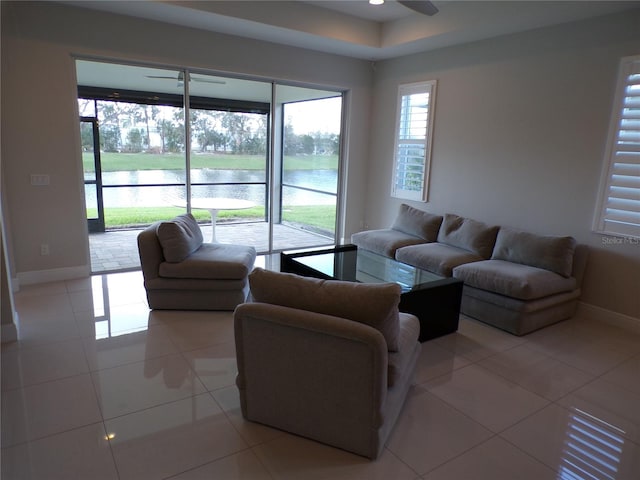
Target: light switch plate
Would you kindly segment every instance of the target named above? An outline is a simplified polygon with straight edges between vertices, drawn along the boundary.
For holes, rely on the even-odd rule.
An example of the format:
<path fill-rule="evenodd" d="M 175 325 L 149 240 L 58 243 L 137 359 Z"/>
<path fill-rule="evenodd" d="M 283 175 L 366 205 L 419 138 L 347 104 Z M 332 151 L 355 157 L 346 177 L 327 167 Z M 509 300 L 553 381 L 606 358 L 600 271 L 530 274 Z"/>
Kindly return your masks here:
<path fill-rule="evenodd" d="M 48 174 L 31 174 L 31 185 L 36 186 L 45 186 L 50 184 L 50 178 Z"/>

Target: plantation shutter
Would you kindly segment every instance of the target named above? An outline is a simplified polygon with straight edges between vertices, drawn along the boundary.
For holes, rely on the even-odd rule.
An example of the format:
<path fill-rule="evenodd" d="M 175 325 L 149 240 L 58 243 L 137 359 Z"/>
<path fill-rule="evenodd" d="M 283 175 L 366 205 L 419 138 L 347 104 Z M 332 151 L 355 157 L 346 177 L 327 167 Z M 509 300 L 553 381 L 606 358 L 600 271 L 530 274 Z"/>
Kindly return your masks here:
<path fill-rule="evenodd" d="M 601 232 L 625 236 L 640 237 L 640 57 L 622 60 L 620 80 L 616 97 L 616 106 L 612 119 L 613 125 L 607 155 L 608 169 L 601 198 L 602 203 L 599 220 L 596 229 Z"/>
<path fill-rule="evenodd" d="M 404 199 L 426 201 L 430 163 L 430 156 L 436 81 L 430 81 L 411 84 L 401 85 L 398 91 L 398 99 L 392 187 L 392 196 Z"/>

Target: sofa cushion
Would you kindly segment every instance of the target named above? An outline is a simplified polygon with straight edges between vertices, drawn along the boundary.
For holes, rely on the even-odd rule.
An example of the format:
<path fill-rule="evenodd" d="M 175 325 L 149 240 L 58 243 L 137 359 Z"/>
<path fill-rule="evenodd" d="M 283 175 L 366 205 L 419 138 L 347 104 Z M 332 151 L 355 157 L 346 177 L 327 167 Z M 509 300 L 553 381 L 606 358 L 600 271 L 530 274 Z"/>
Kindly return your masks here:
<path fill-rule="evenodd" d="M 156 232 L 159 241 L 162 247 L 164 257 L 166 261 L 175 263 L 182 261 L 198 249 L 202 245 L 203 241 L 202 233 L 195 219 L 191 214 L 187 213 L 176 217 L 170 221 L 163 222 L 159 222 Z"/>
<path fill-rule="evenodd" d="M 238 245 L 206 243 L 181 262 L 164 262 L 160 264 L 159 271 L 160 277 L 167 278 L 194 279 L 219 280 L 241 280 L 246 278 L 253 266 L 256 256 L 256 252 L 254 247 Z"/>
<path fill-rule="evenodd" d="M 399 313 L 399 346 L 397 352 L 390 352 L 388 356 L 388 374 L 387 381 L 388 387 L 392 387 L 396 384 L 401 384 L 401 378 L 413 372 L 407 368 L 414 351 L 414 347 L 419 338 L 420 330 L 420 324 L 418 318 L 413 315 L 405 313 Z"/>
<path fill-rule="evenodd" d="M 549 270 L 565 277 L 570 277 L 572 273 L 573 260 L 576 244 L 575 238 L 570 237 L 542 236 L 531 233 L 503 227 L 498 233 L 492 259 L 503 260 L 531 266 Z"/>
<path fill-rule="evenodd" d="M 571 291 L 577 288 L 575 278 L 566 278 L 556 273 L 544 269 L 502 260 L 487 260 L 458 266 L 453 271 L 453 277 L 462 280 L 465 285 L 511 297 L 523 300 L 537 299 L 556 294 Z"/>
<path fill-rule="evenodd" d="M 397 351 L 399 339 L 399 315 L 398 306 L 400 301 L 401 287 L 395 283 L 369 284 L 332 280 L 324 280 L 265 270 L 256 267 L 249 277 L 251 293 L 255 301 L 283 306 L 340 317 L 372 326 L 381 332 L 385 339 L 389 351 Z"/>
<path fill-rule="evenodd" d="M 395 257 L 398 261 L 412 265 L 418 268 L 432 272 L 447 277 L 451 277 L 453 269 L 459 265 L 466 263 L 485 260 L 480 256 L 467 250 L 440 243 L 429 243 L 425 244 L 405 247 L 398 250 Z"/>
<path fill-rule="evenodd" d="M 398 231 L 421 238 L 429 242 L 433 242 L 437 240 L 439 230 L 443 220 L 443 217 L 436 215 L 417 209 L 405 204 L 401 204 L 399 213 L 394 222 L 391 228 Z"/>
<path fill-rule="evenodd" d="M 359 232 L 352 235 L 351 242 L 356 245 L 361 249 L 368 250 L 378 254 L 393 258 L 397 249 L 405 246 L 425 243 L 424 239 L 406 233 L 391 229 L 382 229 L 378 230 L 371 230 Z"/>
<path fill-rule="evenodd" d="M 439 231 L 437 241 L 441 243 L 460 248 L 469 251 L 478 255 L 484 259 L 488 259 L 491 257 L 499 227 L 497 226 L 489 226 L 484 223 L 471 219 L 466 218 L 453 214 L 445 214 L 442 226 Z"/>

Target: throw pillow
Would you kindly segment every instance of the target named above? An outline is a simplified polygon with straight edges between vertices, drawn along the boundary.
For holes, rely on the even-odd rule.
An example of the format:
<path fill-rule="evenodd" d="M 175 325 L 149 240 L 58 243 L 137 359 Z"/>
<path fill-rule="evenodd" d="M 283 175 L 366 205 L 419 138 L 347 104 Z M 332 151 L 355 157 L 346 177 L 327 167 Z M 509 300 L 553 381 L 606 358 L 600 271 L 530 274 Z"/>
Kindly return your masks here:
<path fill-rule="evenodd" d="M 170 221 L 159 223 L 156 232 L 159 241 L 162 247 L 164 257 L 167 262 L 176 263 L 182 261 L 198 249 L 203 244 L 203 237 L 200 228 L 195 219 L 192 215 L 187 213 L 179 216 Z"/>
<path fill-rule="evenodd" d="M 389 351 L 398 351 L 399 315 L 398 306 L 400 301 L 401 287 L 395 283 L 369 284 L 332 280 L 323 280 L 286 273 L 275 272 L 256 267 L 249 276 L 251 293 L 255 301 L 283 306 L 335 316 L 366 324 L 380 331 L 386 340 Z"/>
<path fill-rule="evenodd" d="M 499 227 L 497 226 L 490 226 L 484 223 L 471 219 L 452 214 L 445 214 L 443 223 L 438 235 L 438 242 L 463 249 L 476 254 L 486 259 L 491 257 Z"/>
<path fill-rule="evenodd" d="M 421 238 L 429 242 L 435 242 L 438 236 L 438 232 L 440 228 L 443 218 L 415 208 L 405 204 L 401 204 L 399 213 L 394 222 L 391 229 Z"/>
<path fill-rule="evenodd" d="M 498 232 L 495 248 L 492 259 L 508 261 L 540 268 L 554 272 L 567 278 L 571 276 L 576 242 L 573 237 L 543 236 L 504 227 Z"/>

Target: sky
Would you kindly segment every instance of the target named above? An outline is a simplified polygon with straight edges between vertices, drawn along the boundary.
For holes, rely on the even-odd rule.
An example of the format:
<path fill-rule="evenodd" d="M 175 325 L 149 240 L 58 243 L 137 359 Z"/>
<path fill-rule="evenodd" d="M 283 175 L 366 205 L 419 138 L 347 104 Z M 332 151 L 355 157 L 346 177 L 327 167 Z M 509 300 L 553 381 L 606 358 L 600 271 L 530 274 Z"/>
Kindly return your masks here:
<path fill-rule="evenodd" d="M 287 123 L 291 123 L 294 129 L 294 133 L 298 135 L 307 134 L 317 132 L 338 134 L 340 130 L 342 97 L 335 97 L 324 99 L 311 101 L 291 103 L 286 104 L 285 113 L 287 119 Z"/>

